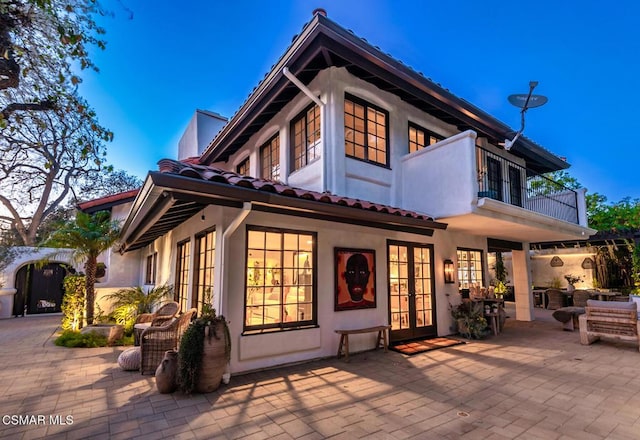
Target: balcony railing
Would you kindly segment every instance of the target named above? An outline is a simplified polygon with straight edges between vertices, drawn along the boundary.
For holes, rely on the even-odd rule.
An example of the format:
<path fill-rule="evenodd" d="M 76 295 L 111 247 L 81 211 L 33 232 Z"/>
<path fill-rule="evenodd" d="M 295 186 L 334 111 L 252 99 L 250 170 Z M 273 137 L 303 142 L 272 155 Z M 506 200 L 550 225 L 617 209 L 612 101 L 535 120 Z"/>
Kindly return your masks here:
<path fill-rule="evenodd" d="M 526 169 L 520 165 L 482 148 L 477 146 L 478 187 L 479 187 L 478 197 L 485 197 L 497 200 L 561 220 L 576 224 L 579 223 L 577 203 L 577 192 L 559 183 Z"/>

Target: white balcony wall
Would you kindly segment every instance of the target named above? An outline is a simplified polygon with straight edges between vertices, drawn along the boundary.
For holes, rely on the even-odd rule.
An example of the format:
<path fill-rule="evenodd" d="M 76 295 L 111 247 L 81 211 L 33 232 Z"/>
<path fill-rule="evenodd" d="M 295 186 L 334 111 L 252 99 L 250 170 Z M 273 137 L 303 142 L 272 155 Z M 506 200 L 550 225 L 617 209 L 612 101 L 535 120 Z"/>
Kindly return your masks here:
<path fill-rule="evenodd" d="M 466 214 L 471 211 L 471 203 L 477 199 L 478 184 L 477 180 L 475 147 L 476 133 L 472 131 L 465 131 L 419 151 L 403 156 L 401 162 L 401 180 L 402 208 L 428 214 L 437 218 Z"/>

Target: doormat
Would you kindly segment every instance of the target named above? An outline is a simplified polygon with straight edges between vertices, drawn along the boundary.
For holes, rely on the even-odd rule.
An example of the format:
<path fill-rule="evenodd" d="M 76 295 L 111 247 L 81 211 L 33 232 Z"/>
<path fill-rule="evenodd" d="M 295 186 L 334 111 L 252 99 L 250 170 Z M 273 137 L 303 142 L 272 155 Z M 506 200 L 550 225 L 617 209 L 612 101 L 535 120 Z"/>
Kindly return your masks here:
<path fill-rule="evenodd" d="M 407 355 L 413 355 L 429 351 L 449 347 L 466 343 L 464 341 L 443 337 L 438 338 L 411 341 L 391 346 L 390 349 L 397 352 Z"/>

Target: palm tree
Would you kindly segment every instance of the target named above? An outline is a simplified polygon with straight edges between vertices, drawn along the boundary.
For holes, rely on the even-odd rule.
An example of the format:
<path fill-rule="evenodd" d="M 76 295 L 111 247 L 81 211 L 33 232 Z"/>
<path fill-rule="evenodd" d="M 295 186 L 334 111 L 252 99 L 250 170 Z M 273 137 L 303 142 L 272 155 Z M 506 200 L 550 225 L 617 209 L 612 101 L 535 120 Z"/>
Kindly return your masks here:
<path fill-rule="evenodd" d="M 93 323 L 94 316 L 95 290 L 97 259 L 101 253 L 111 248 L 118 238 L 120 233 L 120 226 L 118 222 L 110 220 L 110 213 L 106 211 L 101 211 L 91 215 L 83 212 L 77 212 L 75 218 L 63 223 L 49 236 L 43 245 L 52 247 L 73 249 L 72 257 L 77 262 L 85 261 L 86 313 L 86 320 L 89 325 Z"/>

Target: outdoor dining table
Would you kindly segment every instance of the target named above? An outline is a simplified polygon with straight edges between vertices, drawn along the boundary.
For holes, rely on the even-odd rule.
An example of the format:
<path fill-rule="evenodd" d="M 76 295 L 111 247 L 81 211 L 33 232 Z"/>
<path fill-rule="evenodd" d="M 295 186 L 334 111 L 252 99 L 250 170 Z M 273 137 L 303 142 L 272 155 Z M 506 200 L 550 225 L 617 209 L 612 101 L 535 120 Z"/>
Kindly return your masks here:
<path fill-rule="evenodd" d="M 594 291 L 592 296 L 597 296 L 598 300 L 602 300 L 607 301 L 611 300 L 613 297 L 622 295 L 622 293 L 620 292 L 608 292 L 596 291 L 595 293 Z"/>

